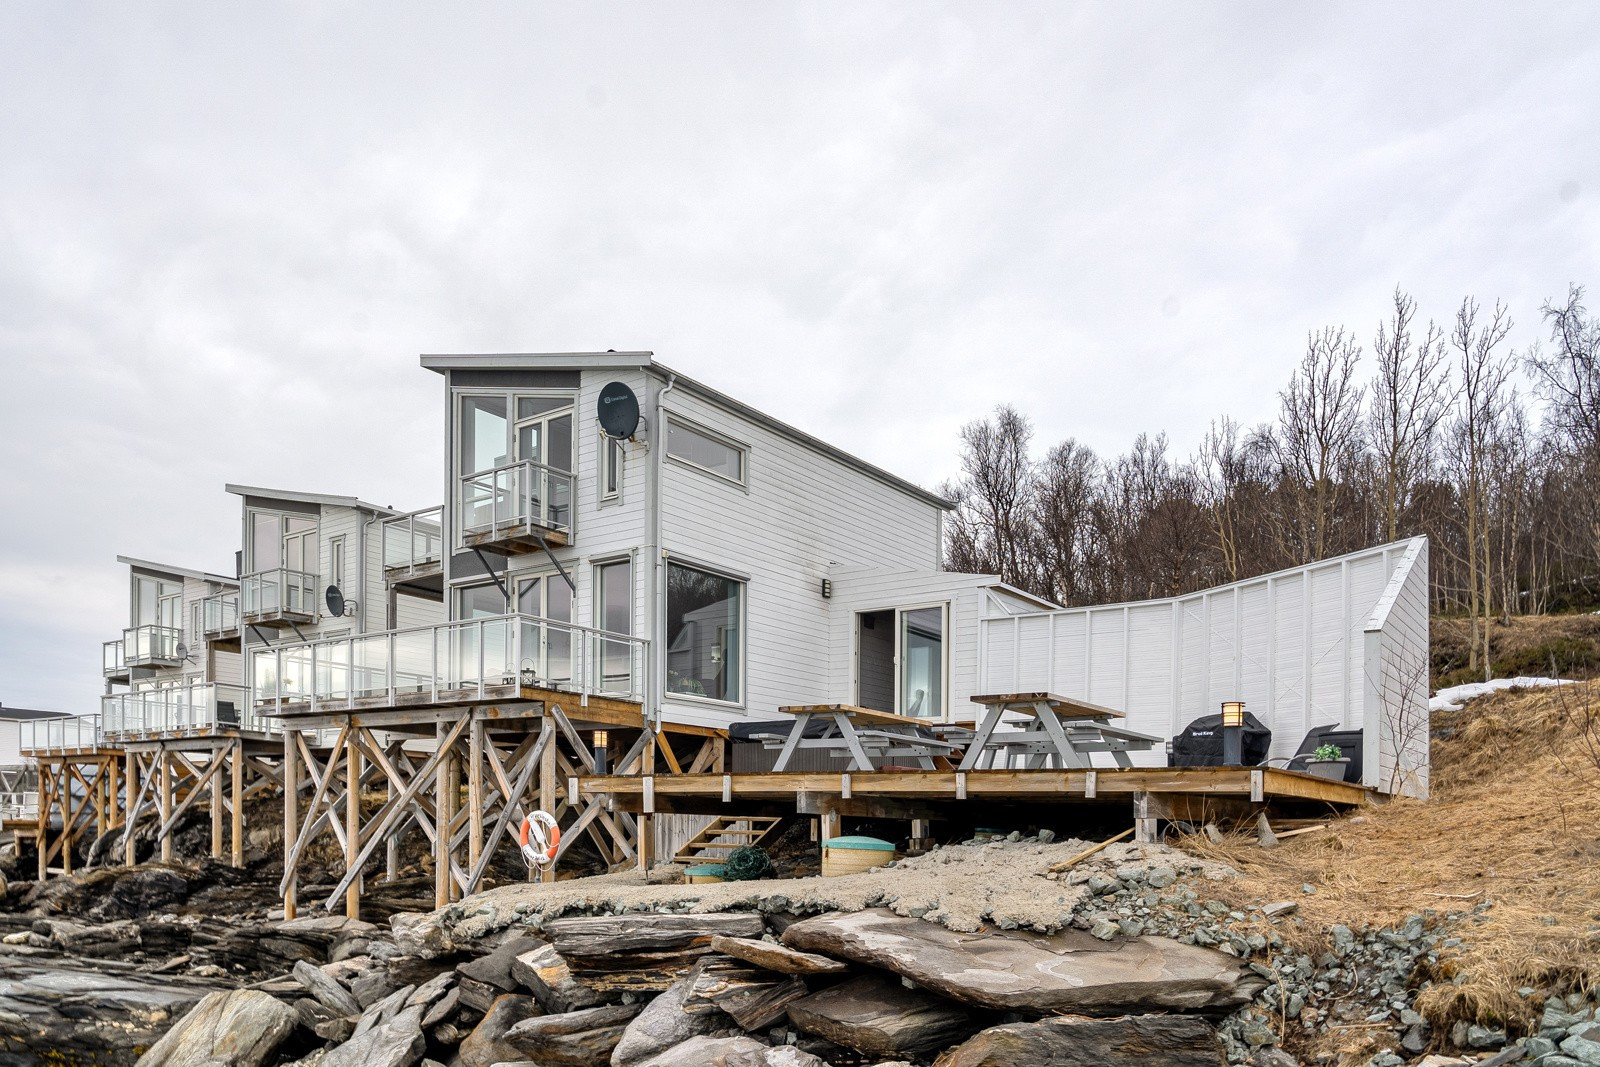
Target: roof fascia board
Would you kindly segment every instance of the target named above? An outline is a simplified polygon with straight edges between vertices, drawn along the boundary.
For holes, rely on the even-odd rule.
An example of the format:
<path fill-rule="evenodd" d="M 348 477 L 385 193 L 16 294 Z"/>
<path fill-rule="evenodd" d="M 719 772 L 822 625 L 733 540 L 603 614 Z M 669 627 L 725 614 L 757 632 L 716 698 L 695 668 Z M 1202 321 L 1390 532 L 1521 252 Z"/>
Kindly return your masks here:
<path fill-rule="evenodd" d="M 230 586 L 237 586 L 237 579 L 206 572 L 150 561 L 118 554 L 117 561 L 126 565 L 173 576 L 190 578 L 201 581 L 215 582 Z"/>
<path fill-rule="evenodd" d="M 943 511 L 955 510 L 955 503 L 912 483 L 715 389 L 656 362 L 651 365 L 650 371 L 659 378 L 675 378 L 676 388 L 684 389 L 793 441 Z"/>
<path fill-rule="evenodd" d="M 252 496 L 309 504 L 352 508 L 384 515 L 402 514 L 391 508 L 362 501 L 354 497 L 289 491 L 228 483 L 225 487 L 227 492 L 243 497 Z"/>
<path fill-rule="evenodd" d="M 419 358 L 423 368 L 444 374 L 452 370 L 587 369 L 629 369 L 652 365 L 653 353 L 646 351 L 623 352 L 507 353 L 424 354 Z"/>

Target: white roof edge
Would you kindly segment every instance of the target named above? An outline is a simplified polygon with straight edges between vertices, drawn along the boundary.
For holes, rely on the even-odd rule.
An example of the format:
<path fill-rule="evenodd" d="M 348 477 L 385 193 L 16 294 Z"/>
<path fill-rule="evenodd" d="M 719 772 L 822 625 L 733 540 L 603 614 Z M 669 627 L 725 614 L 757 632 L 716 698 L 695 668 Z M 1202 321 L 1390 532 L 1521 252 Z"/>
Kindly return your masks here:
<path fill-rule="evenodd" d="M 453 369 L 572 369 L 645 368 L 660 377 L 672 377 L 681 387 L 747 418 L 775 432 L 941 510 L 954 510 L 955 503 L 915 484 L 656 361 L 652 351 L 607 352 L 529 353 L 424 354 L 419 358 L 423 367 L 441 374 Z"/>
<path fill-rule="evenodd" d="M 625 368 L 648 366 L 653 362 L 653 353 L 649 351 L 607 351 L 601 352 L 497 353 L 423 354 L 419 358 L 422 367 L 440 373 L 455 369 L 478 370 Z"/>
<path fill-rule="evenodd" d="M 232 586 L 238 586 L 238 579 L 212 573 L 145 560 L 119 554 L 116 558 L 119 563 L 154 571 Z"/>
<path fill-rule="evenodd" d="M 346 507 L 365 510 L 384 515 L 404 514 L 390 507 L 372 504 L 355 497 L 292 491 L 229 483 L 224 486 L 227 492 L 241 496 L 256 496 L 301 503 Z"/>
<path fill-rule="evenodd" d="M 1364 628 L 1364 632 L 1368 633 L 1382 630 L 1395 603 L 1422 551 L 1426 544 L 1426 538 L 1421 536 L 1410 539 L 1404 554 L 1391 573 L 1387 584 Z"/>
<path fill-rule="evenodd" d="M 1241 588 L 1322 568 L 1336 566 L 1344 562 L 1370 556 L 1392 548 L 1404 546 L 1413 557 L 1427 541 L 1425 534 L 1392 542 L 1388 542 L 1345 554 L 1197 590 L 1176 596 L 1051 609 L 1053 611 L 1100 611 L 1139 606 L 1168 605 L 1200 596 Z M 1396 572 L 1409 564 L 1403 560 L 1396 564 Z"/>
<path fill-rule="evenodd" d="M 1027 592 L 1019 588 L 997 580 L 992 584 L 992 588 L 1003 590 L 1008 594 L 1022 600 L 1041 605 L 1043 609 L 1048 611 L 1063 610 L 1063 606 L 1042 597 Z"/>

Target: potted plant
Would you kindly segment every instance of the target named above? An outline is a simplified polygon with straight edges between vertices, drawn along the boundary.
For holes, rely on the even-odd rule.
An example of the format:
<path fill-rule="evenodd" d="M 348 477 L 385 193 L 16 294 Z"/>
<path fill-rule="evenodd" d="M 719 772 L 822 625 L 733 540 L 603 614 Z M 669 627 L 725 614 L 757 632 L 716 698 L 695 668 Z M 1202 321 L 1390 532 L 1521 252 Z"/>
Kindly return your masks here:
<path fill-rule="evenodd" d="M 1307 761 L 1307 772 L 1318 777 L 1340 781 L 1344 780 L 1347 765 L 1351 760 L 1343 755 L 1339 746 L 1331 744 L 1322 744 L 1317 747 Z"/>

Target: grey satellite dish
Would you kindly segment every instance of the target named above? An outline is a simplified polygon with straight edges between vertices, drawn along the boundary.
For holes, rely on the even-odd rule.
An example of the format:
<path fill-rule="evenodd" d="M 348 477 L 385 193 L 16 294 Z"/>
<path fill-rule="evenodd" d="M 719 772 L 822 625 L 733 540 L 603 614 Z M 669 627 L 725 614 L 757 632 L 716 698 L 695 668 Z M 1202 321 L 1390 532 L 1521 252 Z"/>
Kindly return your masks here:
<path fill-rule="evenodd" d="M 344 596 L 337 586 L 329 585 L 325 593 L 325 600 L 330 616 L 341 617 L 345 614 L 346 604 Z"/>
<path fill-rule="evenodd" d="M 601 388 L 597 403 L 597 418 L 604 432 L 613 439 L 626 439 L 634 436 L 640 421 L 640 408 L 637 396 L 626 383 L 613 381 Z"/>
<path fill-rule="evenodd" d="M 175 648 L 175 658 L 181 661 L 187 661 L 189 658 L 189 648 L 185 642 L 179 641 Z"/>

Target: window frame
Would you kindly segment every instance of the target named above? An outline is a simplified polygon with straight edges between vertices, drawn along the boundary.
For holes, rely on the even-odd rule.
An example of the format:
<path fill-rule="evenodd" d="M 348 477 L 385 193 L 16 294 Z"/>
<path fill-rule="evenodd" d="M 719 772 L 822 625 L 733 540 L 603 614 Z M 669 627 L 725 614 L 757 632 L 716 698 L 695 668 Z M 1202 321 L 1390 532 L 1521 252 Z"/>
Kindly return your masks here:
<path fill-rule="evenodd" d="M 517 431 L 520 426 L 546 420 L 569 409 L 573 415 L 572 450 L 574 466 L 580 466 L 578 454 L 577 411 L 579 396 L 578 390 L 562 389 L 521 389 L 460 388 L 453 390 L 452 429 L 451 449 L 455 480 L 483 472 L 466 467 L 463 440 L 465 404 L 469 398 L 492 397 L 503 399 L 506 405 L 504 447 L 501 454 L 507 457 L 506 463 L 517 462 Z M 517 401 L 524 398 L 565 401 L 563 407 L 522 419 L 516 418 Z"/>
<path fill-rule="evenodd" d="M 669 688 L 667 676 L 670 645 L 665 618 L 662 621 L 659 679 L 663 700 L 688 702 L 716 708 L 746 708 L 749 689 L 748 664 L 749 643 L 748 636 L 749 593 L 750 581 L 746 576 L 707 564 L 675 558 L 666 560 L 667 589 L 663 590 L 662 604 L 670 616 L 670 569 L 676 566 L 737 584 L 740 590 L 737 616 L 739 673 L 737 699 L 728 699 L 673 691 Z"/>
<path fill-rule="evenodd" d="M 674 413 L 666 416 L 662 444 L 665 458 L 674 463 L 744 489 L 749 489 L 751 448 L 749 444 Z M 671 430 L 674 425 L 731 449 L 738 455 L 740 476 L 736 478 L 671 452 Z"/>

